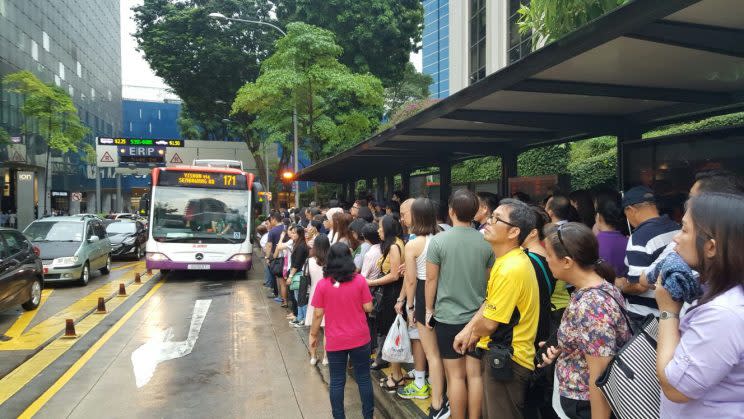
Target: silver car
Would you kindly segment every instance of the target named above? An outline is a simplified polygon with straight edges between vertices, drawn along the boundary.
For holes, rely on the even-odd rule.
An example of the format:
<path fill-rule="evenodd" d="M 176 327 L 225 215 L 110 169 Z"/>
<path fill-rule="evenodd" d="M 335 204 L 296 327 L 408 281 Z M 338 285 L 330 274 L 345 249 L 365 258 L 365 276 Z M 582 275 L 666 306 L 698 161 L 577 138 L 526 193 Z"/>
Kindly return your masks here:
<path fill-rule="evenodd" d="M 49 217 L 32 222 L 23 232 L 33 244 L 39 248 L 43 265 L 44 277 L 44 282 L 67 281 L 79 281 L 83 286 L 89 282 L 91 271 L 98 270 L 104 274 L 108 274 L 111 268 L 110 243 L 101 218 L 86 216 L 65 216 L 63 217 Z"/>

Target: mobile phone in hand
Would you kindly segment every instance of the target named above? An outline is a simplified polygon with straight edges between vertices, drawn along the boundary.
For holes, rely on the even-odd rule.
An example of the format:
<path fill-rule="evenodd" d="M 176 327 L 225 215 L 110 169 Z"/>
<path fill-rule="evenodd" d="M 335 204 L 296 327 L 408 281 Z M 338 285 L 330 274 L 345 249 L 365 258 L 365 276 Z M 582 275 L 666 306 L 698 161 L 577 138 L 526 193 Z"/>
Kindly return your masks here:
<path fill-rule="evenodd" d="M 543 355 L 546 354 L 549 347 L 558 347 L 557 335 L 553 334 L 544 344 L 543 346 L 538 348 L 535 357 L 535 365 L 539 365 L 543 363 Z"/>

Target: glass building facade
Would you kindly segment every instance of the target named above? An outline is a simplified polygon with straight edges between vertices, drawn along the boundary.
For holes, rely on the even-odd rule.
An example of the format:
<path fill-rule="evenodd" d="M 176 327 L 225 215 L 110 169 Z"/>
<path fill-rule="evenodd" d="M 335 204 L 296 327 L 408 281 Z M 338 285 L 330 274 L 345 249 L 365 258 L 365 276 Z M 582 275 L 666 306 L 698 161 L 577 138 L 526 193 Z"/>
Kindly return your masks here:
<path fill-rule="evenodd" d="M 58 86 L 71 96 L 82 122 L 90 128 L 91 133 L 84 141 L 92 145 L 96 136 L 120 135 L 122 118 L 121 97 L 121 53 L 119 0 L 0 0 L 0 77 L 22 70 L 29 70 L 43 81 Z M 65 211 L 70 202 L 55 202 L 54 197 L 65 197 L 62 193 L 52 194 L 51 191 L 64 192 L 81 192 L 90 194 L 95 188 L 93 172 L 84 162 L 80 153 L 52 154 L 51 159 L 52 180 L 45 195 L 42 186 L 46 163 L 46 143 L 33 128 L 22 136 L 22 127 L 25 121 L 20 109 L 23 99 L 0 86 L 0 126 L 12 136 L 15 144 L 0 147 L 0 169 L 3 173 L 3 210 L 15 210 L 14 187 L 14 171 L 35 172 L 38 185 L 35 185 L 34 204 L 44 207 L 40 200 L 46 195 L 51 201 L 51 208 Z M 81 202 L 85 210 L 85 195 Z"/>
<path fill-rule="evenodd" d="M 430 86 L 430 97 L 435 98 L 446 98 L 449 94 L 449 0 L 423 0 L 424 16 L 423 41 L 422 51 L 423 65 L 422 72 L 429 75 L 433 78 L 433 82 Z"/>

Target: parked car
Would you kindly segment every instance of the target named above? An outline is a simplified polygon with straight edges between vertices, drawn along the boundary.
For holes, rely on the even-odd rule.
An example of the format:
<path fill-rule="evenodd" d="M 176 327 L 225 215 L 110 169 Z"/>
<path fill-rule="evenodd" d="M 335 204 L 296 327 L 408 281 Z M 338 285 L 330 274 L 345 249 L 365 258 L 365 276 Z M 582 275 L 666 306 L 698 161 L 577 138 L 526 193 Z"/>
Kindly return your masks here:
<path fill-rule="evenodd" d="M 19 304 L 26 310 L 33 310 L 37 308 L 41 300 L 41 291 L 44 285 L 42 261 L 39 256 L 39 249 L 31 244 L 21 233 L 16 230 L 7 228 L 0 228 L 0 310 L 5 310 Z"/>
<path fill-rule="evenodd" d="M 147 240 L 147 230 L 143 223 L 139 221 L 133 221 L 125 219 L 111 220 L 106 226 L 106 232 L 111 244 L 111 255 L 114 257 L 131 257 L 138 260 L 143 256 Z"/>
<path fill-rule="evenodd" d="M 34 221 L 22 232 L 34 245 L 39 246 L 43 267 L 45 282 L 62 281 L 79 281 L 83 286 L 89 282 L 91 270 L 99 270 L 104 274 L 109 274 L 111 267 L 110 243 L 102 219 L 86 216 L 66 216 L 64 217 L 50 217 Z"/>

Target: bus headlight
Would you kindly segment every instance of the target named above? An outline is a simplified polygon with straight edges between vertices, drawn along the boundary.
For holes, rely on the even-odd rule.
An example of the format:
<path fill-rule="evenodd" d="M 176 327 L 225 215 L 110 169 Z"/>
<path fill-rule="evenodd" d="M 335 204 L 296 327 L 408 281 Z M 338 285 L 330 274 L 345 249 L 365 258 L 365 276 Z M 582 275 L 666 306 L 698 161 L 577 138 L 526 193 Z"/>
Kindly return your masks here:
<path fill-rule="evenodd" d="M 228 261 L 239 262 L 243 263 L 251 261 L 251 255 L 249 254 L 236 254 L 231 257 Z"/>
<path fill-rule="evenodd" d="M 161 253 L 148 252 L 147 254 L 146 252 L 146 259 L 150 261 L 166 261 L 170 260 L 167 256 Z"/>

